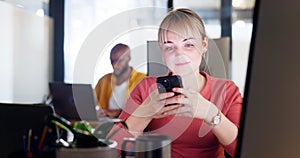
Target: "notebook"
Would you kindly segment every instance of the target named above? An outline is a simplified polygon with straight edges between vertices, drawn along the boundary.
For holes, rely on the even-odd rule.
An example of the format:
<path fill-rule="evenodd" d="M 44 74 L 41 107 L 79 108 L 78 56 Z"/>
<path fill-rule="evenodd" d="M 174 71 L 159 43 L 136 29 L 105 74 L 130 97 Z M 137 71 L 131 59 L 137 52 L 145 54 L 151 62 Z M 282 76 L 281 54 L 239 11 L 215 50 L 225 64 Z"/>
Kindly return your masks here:
<path fill-rule="evenodd" d="M 97 121 L 98 117 L 96 111 L 96 101 L 94 91 L 91 85 L 89 84 L 71 84 L 59 82 L 51 82 L 50 84 L 49 82 L 50 93 L 52 97 L 52 103 L 56 114 L 57 114 L 63 117 L 68 120 L 75 121 L 85 120 L 86 121 Z"/>

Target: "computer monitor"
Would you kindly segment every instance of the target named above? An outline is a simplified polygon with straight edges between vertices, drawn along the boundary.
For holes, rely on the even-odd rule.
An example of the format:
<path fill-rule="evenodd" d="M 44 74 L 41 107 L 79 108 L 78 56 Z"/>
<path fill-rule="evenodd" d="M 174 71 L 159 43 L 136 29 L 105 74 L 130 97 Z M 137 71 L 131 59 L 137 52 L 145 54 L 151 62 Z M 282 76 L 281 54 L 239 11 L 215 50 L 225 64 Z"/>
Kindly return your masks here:
<path fill-rule="evenodd" d="M 55 142 L 57 138 L 57 133 L 55 126 L 46 122 L 46 116 L 54 114 L 53 107 L 49 105 L 41 104 L 26 104 L 4 103 L 0 103 L 0 123 L 1 127 L 0 134 L 0 158 L 23 158 L 25 155 L 25 151 L 29 148 L 36 157 L 49 157 L 47 156 L 53 157 L 55 153 L 51 153 L 52 148 L 54 149 Z M 31 133 L 31 141 L 28 143 L 29 138 L 28 137 L 29 133 Z M 25 138 L 26 137 L 26 142 L 24 145 Z M 45 151 L 45 149 L 49 151 Z"/>
<path fill-rule="evenodd" d="M 237 153 L 236 157 L 248 158 L 259 157 L 265 158 L 270 157 L 274 158 L 291 157 L 300 157 L 300 97 L 299 93 L 300 89 L 300 27 L 300 23 L 299 19 L 300 11 L 300 1 L 283 1 L 275 0 L 270 1 L 256 0 L 254 12 L 253 29 L 250 51 L 244 98 L 242 120 Z"/>

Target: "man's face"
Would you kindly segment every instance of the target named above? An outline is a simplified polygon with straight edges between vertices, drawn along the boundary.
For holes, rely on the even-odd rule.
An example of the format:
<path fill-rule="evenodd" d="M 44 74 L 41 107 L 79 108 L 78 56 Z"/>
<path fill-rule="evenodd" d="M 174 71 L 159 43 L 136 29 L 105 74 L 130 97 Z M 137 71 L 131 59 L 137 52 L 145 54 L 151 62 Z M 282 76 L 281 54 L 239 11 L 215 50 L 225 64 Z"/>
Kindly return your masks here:
<path fill-rule="evenodd" d="M 129 67 L 130 56 L 129 51 L 125 49 L 120 49 L 122 50 L 116 50 L 115 52 L 111 53 L 110 59 L 111 61 L 112 66 L 114 70 L 115 71 L 113 73 L 117 76 L 121 76 Z"/>

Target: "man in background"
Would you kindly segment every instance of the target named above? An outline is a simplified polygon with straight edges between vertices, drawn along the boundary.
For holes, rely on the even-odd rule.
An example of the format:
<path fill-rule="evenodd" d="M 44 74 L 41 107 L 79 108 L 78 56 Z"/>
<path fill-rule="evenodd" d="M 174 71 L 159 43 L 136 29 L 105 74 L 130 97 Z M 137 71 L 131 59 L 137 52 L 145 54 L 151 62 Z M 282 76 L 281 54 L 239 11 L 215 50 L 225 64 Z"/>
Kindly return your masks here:
<path fill-rule="evenodd" d="M 110 53 L 110 58 L 113 69 L 113 73 L 107 74 L 100 78 L 95 88 L 96 96 L 98 100 L 98 104 L 104 111 L 107 116 L 112 117 L 118 117 L 123 108 L 128 97 L 130 93 L 135 87 L 146 75 L 146 74 L 137 71 L 129 65 L 131 59 L 129 46 L 124 44 L 120 43 L 113 47 Z"/>

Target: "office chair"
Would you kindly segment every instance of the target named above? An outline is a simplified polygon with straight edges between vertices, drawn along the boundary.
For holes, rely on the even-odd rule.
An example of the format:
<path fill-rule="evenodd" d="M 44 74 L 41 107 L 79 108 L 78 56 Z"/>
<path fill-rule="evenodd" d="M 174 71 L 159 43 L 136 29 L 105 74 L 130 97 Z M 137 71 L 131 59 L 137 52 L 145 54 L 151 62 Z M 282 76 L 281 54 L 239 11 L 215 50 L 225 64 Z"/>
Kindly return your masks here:
<path fill-rule="evenodd" d="M 228 37 L 223 37 L 221 38 L 213 39 L 209 39 L 208 46 L 208 50 L 203 56 L 202 61 L 200 67 L 200 71 L 204 71 L 211 75 L 211 76 L 221 78 L 228 79 L 229 77 L 229 69 L 230 61 L 229 57 L 230 49 L 230 38 Z"/>

